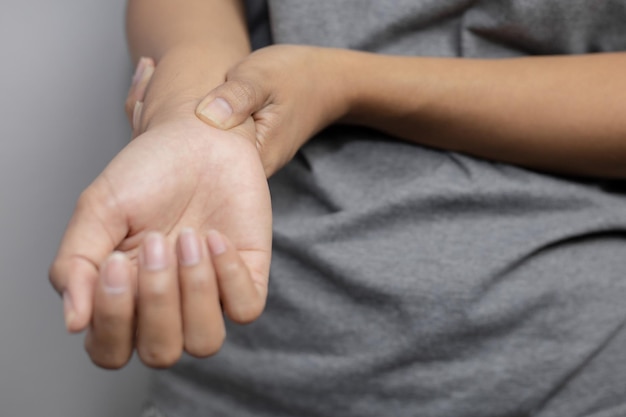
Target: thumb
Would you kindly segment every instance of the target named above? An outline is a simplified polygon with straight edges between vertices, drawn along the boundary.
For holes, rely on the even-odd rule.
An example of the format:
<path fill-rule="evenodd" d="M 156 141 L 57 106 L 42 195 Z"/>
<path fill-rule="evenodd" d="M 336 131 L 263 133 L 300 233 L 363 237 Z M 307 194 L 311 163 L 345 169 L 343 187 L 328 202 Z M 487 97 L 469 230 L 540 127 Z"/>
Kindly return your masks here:
<path fill-rule="evenodd" d="M 68 331 L 75 332 L 83 330 L 89 323 L 91 319 L 94 288 L 99 278 L 99 271 L 100 265 L 123 238 L 128 231 L 123 217 L 117 213 L 112 204 L 88 189 L 84 192 L 76 205 L 76 209 L 68 225 L 57 255 L 50 268 L 49 275 L 50 281 L 54 288 L 63 296 L 65 321 Z"/>
<path fill-rule="evenodd" d="M 238 79 L 231 79 L 216 88 L 211 92 L 201 101 L 196 110 L 196 114 L 200 119 L 209 124 L 220 129 L 227 130 L 239 125 L 246 121 L 246 119 L 259 110 L 264 107 L 268 98 L 268 94 L 260 83 L 248 80 Z"/>

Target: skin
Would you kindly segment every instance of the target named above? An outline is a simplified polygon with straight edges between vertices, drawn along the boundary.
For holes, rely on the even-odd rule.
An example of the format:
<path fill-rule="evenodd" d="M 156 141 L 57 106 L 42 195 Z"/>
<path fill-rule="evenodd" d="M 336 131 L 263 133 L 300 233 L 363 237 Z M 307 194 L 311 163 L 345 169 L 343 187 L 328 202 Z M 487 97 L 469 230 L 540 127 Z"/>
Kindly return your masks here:
<path fill-rule="evenodd" d="M 80 196 L 49 273 L 52 285 L 63 298 L 66 325 L 69 332 L 86 331 L 85 348 L 97 366 L 113 369 L 124 366 L 135 350 L 147 366 L 158 368 L 172 366 L 184 351 L 196 356 L 207 356 L 216 353 L 225 337 L 222 311 L 235 322 L 248 323 L 260 315 L 265 305 L 271 250 L 271 207 L 266 178 L 255 144 L 255 126 L 252 118 L 227 131 L 208 126 L 195 117 L 194 110 L 205 93 L 223 82 L 227 69 L 250 52 L 241 3 L 228 0 L 186 0 L 185 7 L 165 0 L 130 0 L 128 8 L 128 38 L 133 57 L 151 56 L 137 72 L 127 103 L 129 114 L 137 108 L 142 111 L 134 119 L 134 138 Z M 192 262 L 183 253 L 203 254 Z M 143 105 L 136 106 L 136 97 L 141 97 Z"/>
<path fill-rule="evenodd" d="M 116 157 L 80 198 L 51 271 L 55 288 L 71 300 L 67 325 L 70 331 L 79 331 L 89 324 L 86 347 L 94 363 L 107 368 L 117 368 L 124 365 L 131 355 L 134 342 L 140 357 L 148 366 L 159 367 L 170 366 L 179 358 L 183 348 L 199 357 L 214 353 L 224 338 L 220 299 L 227 315 L 236 322 L 247 323 L 260 315 L 265 303 L 271 248 L 271 208 L 266 179 L 253 142 L 242 133 L 226 132 L 207 127 L 191 114 L 159 125 L 136 138 Z M 188 239 L 197 242 L 195 252 L 206 254 L 193 265 L 174 246 L 190 245 Z M 133 339 L 135 319 L 137 327 L 137 340 Z M 202 338 L 204 333 L 215 337 Z"/>
<path fill-rule="evenodd" d="M 626 62 L 625 54 L 614 54 L 510 59 L 494 61 L 383 56 L 336 49 L 286 45 L 272 46 L 250 54 L 240 2 L 227 1 L 188 0 L 183 8 L 162 0 L 134 0 L 129 3 L 129 43 L 134 57 L 149 56 L 131 88 L 126 106 L 135 138 L 82 194 L 49 274 L 53 285 L 63 297 L 68 331 L 88 330 L 85 345 L 94 363 L 105 368 L 123 367 L 135 348 L 146 365 L 159 368 L 172 365 L 184 350 L 199 357 L 216 353 L 225 337 L 221 309 L 236 322 L 245 323 L 258 318 L 265 303 L 271 246 L 271 211 L 265 179 L 289 161 L 297 150 L 318 131 L 335 122 L 354 124 L 378 129 L 412 142 L 558 173 L 614 178 L 626 177 L 626 120 L 620 113 L 626 98 L 626 79 L 620 70 Z"/>
<path fill-rule="evenodd" d="M 626 63 L 626 53 L 488 60 L 389 56 L 337 49 L 277 44 L 257 51 L 230 69 L 225 83 L 209 93 L 196 110 L 198 117 L 213 126 L 228 130 L 253 114 L 257 127 L 257 138 L 266 172 L 271 174 L 285 164 L 314 133 L 334 122 L 352 124 L 381 130 L 401 139 L 431 147 L 470 154 L 487 159 L 515 164 L 552 173 L 622 179 L 626 177 L 626 77 L 622 74 Z M 224 119 L 210 113 L 209 103 L 221 98 L 232 108 L 231 114 Z"/>

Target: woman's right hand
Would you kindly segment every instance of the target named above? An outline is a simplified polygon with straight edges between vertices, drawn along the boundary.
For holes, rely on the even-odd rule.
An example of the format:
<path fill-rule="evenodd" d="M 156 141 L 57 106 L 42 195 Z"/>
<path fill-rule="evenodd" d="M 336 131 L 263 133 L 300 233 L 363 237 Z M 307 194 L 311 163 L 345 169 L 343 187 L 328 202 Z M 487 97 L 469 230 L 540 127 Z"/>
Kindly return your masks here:
<path fill-rule="evenodd" d="M 254 124 L 251 120 L 229 131 L 215 129 L 198 120 L 193 112 L 196 102 L 191 102 L 180 113 L 161 119 L 127 145 L 81 195 L 50 271 L 51 284 L 64 298 L 66 324 L 69 331 L 77 332 L 87 328 L 86 348 L 95 364 L 108 368 L 124 367 L 136 346 L 140 357 L 150 367 L 164 367 L 172 365 L 185 349 L 194 356 L 207 356 L 218 351 L 224 337 L 222 310 L 235 322 L 244 323 L 254 320 L 261 314 L 266 300 L 271 250 L 271 206 L 266 179 L 255 144 Z"/>

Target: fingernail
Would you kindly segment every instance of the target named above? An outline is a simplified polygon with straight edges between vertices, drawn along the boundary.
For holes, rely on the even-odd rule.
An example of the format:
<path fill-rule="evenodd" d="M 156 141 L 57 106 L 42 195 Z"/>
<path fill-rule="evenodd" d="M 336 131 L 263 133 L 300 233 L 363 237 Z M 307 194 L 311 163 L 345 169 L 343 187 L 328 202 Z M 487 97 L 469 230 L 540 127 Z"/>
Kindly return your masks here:
<path fill-rule="evenodd" d="M 147 83 L 152 76 L 155 70 L 154 66 L 150 64 L 148 64 L 144 69 L 142 74 L 139 79 L 139 83 Z"/>
<path fill-rule="evenodd" d="M 76 316 L 70 294 L 66 290 L 63 294 L 64 312 L 65 325 L 67 330 L 70 331 L 70 327 L 74 320 Z"/>
<path fill-rule="evenodd" d="M 220 233 L 214 230 L 210 230 L 208 234 L 207 238 L 209 249 L 212 255 L 218 256 L 226 251 L 226 246 L 223 238 Z"/>
<path fill-rule="evenodd" d="M 166 269 L 168 265 L 166 245 L 164 237 L 160 233 L 152 232 L 147 235 L 144 241 L 141 253 L 142 255 L 142 262 L 144 267 L 149 270 L 156 271 Z"/>
<path fill-rule="evenodd" d="M 102 278 L 105 291 L 111 294 L 121 294 L 127 290 L 129 281 L 128 270 L 125 255 L 119 252 L 114 252 L 107 260 L 103 266 L 102 271 Z"/>
<path fill-rule="evenodd" d="M 201 259 L 201 250 L 195 231 L 189 227 L 181 230 L 178 249 L 179 249 L 179 261 L 182 266 L 190 266 L 197 265 Z"/>
<path fill-rule="evenodd" d="M 133 86 L 137 84 L 142 78 L 144 72 L 148 64 L 148 59 L 144 57 L 141 57 L 138 63 L 134 74 L 132 80 L 132 84 Z"/>
<path fill-rule="evenodd" d="M 214 124 L 218 126 L 224 126 L 232 114 L 233 110 L 227 101 L 222 98 L 218 97 L 200 109 L 199 113 L 202 117 L 207 119 Z"/>
<path fill-rule="evenodd" d="M 134 108 L 133 113 L 133 130 L 137 130 L 138 129 L 141 118 L 141 114 L 143 106 L 143 102 L 141 101 L 137 101 Z"/>

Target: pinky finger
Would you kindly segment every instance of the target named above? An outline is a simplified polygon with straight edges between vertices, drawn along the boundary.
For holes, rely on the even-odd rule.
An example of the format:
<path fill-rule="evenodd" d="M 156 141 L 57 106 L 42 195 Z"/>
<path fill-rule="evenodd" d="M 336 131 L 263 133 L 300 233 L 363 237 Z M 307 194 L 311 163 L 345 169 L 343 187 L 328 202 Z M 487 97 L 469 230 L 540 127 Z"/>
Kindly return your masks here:
<path fill-rule="evenodd" d="M 257 319 L 263 311 L 265 306 L 265 295 L 260 292 L 252 279 L 250 271 L 235 247 L 225 236 L 215 230 L 208 232 L 207 241 L 218 282 L 220 296 L 226 315 L 236 323 L 244 324 L 249 323 Z"/>

